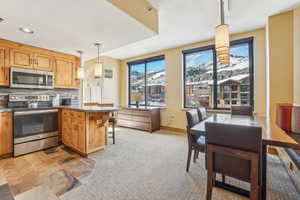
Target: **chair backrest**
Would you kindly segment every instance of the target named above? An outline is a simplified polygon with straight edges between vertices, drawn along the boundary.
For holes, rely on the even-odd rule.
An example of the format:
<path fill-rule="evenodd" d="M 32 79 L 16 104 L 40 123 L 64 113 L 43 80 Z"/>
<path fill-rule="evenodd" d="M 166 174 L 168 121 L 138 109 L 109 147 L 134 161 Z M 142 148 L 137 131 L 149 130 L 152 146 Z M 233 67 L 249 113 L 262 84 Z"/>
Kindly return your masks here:
<path fill-rule="evenodd" d="M 249 154 L 256 155 L 260 158 L 261 153 L 262 141 L 262 129 L 259 127 L 245 126 L 224 124 L 209 122 L 205 123 L 206 131 L 206 141 L 208 146 L 224 148 L 225 150 L 220 151 L 216 153 L 212 157 L 208 154 L 207 160 L 213 159 L 213 168 L 214 172 L 219 173 L 239 179 L 245 181 L 250 182 L 251 173 L 251 162 L 250 164 Z M 230 155 L 225 153 L 230 151 L 237 153 Z"/>
<path fill-rule="evenodd" d="M 206 109 L 203 107 L 198 107 L 197 109 L 199 120 L 202 121 L 206 119 L 207 117 Z"/>
<path fill-rule="evenodd" d="M 292 124 L 291 126 L 292 132 L 296 133 L 300 133 L 300 106 L 294 106 L 292 110 Z"/>
<path fill-rule="evenodd" d="M 231 110 L 232 115 L 243 115 L 252 116 L 253 114 L 252 107 L 250 106 L 233 106 L 232 105 Z"/>
<path fill-rule="evenodd" d="M 186 112 L 187 123 L 187 126 L 190 128 L 194 126 L 195 125 L 200 122 L 200 121 L 197 109 L 192 109 Z"/>

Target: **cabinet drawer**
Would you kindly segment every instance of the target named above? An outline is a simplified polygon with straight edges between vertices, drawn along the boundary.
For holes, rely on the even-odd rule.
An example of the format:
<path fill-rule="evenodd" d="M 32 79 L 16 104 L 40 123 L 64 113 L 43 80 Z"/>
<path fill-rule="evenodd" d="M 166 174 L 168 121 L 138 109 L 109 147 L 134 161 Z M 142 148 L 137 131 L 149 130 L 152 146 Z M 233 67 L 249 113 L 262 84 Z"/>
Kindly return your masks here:
<path fill-rule="evenodd" d="M 150 131 L 151 130 L 151 126 L 150 123 L 146 123 L 133 121 L 121 119 L 118 120 L 118 125 L 121 126 L 132 128 L 140 129 L 145 130 L 146 130 Z"/>
<path fill-rule="evenodd" d="M 131 115 L 122 113 L 118 113 L 117 118 L 120 119 L 131 119 Z"/>
<path fill-rule="evenodd" d="M 151 118 L 148 116 L 144 116 L 132 115 L 131 118 L 132 121 L 142 122 L 146 123 L 150 123 L 151 122 Z"/>
<path fill-rule="evenodd" d="M 124 119 L 123 120 L 135 121 L 139 122 L 150 123 L 151 121 L 151 120 L 150 116 L 137 115 L 133 115 L 123 114 L 118 113 L 118 121 L 120 118 L 120 120 Z"/>
<path fill-rule="evenodd" d="M 124 109 L 120 111 L 119 114 L 130 115 L 145 116 L 149 116 L 151 115 L 151 111 L 141 110 L 140 110 Z"/>
<path fill-rule="evenodd" d="M 62 116 L 65 117 L 69 117 L 70 115 L 70 114 L 69 110 L 63 109 L 62 112 Z"/>
<path fill-rule="evenodd" d="M 75 114 L 75 118 L 80 120 L 84 120 L 85 118 L 85 113 L 83 112 L 76 112 Z"/>
<path fill-rule="evenodd" d="M 151 116 L 151 112 L 149 111 L 135 110 L 133 110 L 132 115 L 141 116 Z"/>

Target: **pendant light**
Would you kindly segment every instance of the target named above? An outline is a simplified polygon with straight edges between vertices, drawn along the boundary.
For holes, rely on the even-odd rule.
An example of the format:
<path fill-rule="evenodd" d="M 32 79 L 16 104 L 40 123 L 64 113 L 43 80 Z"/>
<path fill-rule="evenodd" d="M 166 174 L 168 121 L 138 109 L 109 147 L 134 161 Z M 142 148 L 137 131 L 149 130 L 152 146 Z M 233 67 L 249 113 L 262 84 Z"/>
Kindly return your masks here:
<path fill-rule="evenodd" d="M 95 43 L 93 44 L 97 47 L 98 53 L 98 55 L 97 62 L 94 69 L 94 77 L 97 78 L 101 78 L 102 76 L 103 67 L 103 63 L 101 62 L 100 61 L 100 48 L 101 44 L 99 43 Z"/>
<path fill-rule="evenodd" d="M 229 25 L 224 22 L 225 21 L 224 16 L 224 0 L 219 0 L 220 2 L 220 8 L 221 24 L 216 27 L 215 32 L 215 45 L 217 56 L 222 67 L 223 66 L 229 66 L 230 64 L 230 56 L 229 51 L 230 47 L 229 36 Z"/>
<path fill-rule="evenodd" d="M 82 62 L 83 62 L 82 60 L 82 56 L 83 52 L 80 50 L 79 50 L 76 52 L 80 54 L 80 66 L 77 71 L 77 78 L 80 79 L 84 79 L 84 70 Z"/>

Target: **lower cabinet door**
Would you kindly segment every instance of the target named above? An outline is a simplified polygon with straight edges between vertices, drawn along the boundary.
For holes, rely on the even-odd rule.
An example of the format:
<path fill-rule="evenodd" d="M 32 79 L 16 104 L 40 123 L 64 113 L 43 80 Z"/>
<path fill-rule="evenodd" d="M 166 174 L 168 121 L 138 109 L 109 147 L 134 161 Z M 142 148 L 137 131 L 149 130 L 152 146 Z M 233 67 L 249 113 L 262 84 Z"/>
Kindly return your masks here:
<path fill-rule="evenodd" d="M 78 150 L 78 145 L 79 141 L 78 143 L 79 136 L 78 125 L 73 122 L 72 121 L 72 126 L 71 141 L 71 145 L 74 149 Z"/>
<path fill-rule="evenodd" d="M 0 156 L 12 153 L 13 149 L 13 144 L 12 125 L 12 113 L 8 112 L 3 112 L 5 113 L 0 113 Z"/>
<path fill-rule="evenodd" d="M 89 135 L 88 140 L 88 146 L 87 148 L 89 152 L 92 152 L 99 149 L 104 148 L 107 144 L 107 132 L 108 120 L 107 122 L 109 115 L 107 114 L 96 114 L 89 113 L 89 115 L 87 123 L 88 135 Z"/>
<path fill-rule="evenodd" d="M 78 146 L 77 146 L 79 151 L 83 153 L 86 153 L 86 142 L 85 127 L 85 121 L 82 121 L 82 122 L 78 124 Z"/>

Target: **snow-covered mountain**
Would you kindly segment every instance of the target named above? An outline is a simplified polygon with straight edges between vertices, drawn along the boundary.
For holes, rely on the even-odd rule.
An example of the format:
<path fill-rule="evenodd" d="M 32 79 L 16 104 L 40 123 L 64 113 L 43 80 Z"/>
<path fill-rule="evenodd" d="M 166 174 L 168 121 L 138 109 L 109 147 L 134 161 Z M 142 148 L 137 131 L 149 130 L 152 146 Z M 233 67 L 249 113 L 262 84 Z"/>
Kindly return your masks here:
<path fill-rule="evenodd" d="M 234 81 L 239 77 L 246 77 L 249 73 L 249 58 L 242 56 L 231 56 L 231 65 L 227 67 L 220 67 L 217 69 L 218 79 L 219 81 L 224 80 L 229 80 L 231 77 Z M 201 65 L 188 67 L 186 69 L 185 78 L 187 84 L 201 84 L 208 85 L 211 83 L 213 72 L 213 61 L 209 61 Z M 161 71 L 157 71 L 151 72 L 147 74 L 147 86 L 153 86 L 155 85 L 160 86 L 165 86 L 165 71 L 163 70 Z M 134 86 L 138 88 L 144 86 L 144 74 L 136 71 L 131 71 L 131 86 Z"/>

